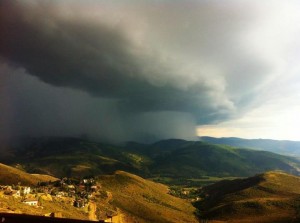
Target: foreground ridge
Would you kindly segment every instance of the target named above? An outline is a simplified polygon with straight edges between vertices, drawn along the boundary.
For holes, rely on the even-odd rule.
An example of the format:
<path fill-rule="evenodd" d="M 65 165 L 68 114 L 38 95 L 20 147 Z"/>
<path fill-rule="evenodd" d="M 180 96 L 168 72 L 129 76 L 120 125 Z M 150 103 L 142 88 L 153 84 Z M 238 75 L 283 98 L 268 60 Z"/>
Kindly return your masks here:
<path fill-rule="evenodd" d="M 1 222 L 8 223 L 22 223 L 26 222 L 35 223 L 51 223 L 55 222 L 62 223 L 91 223 L 96 221 L 83 220 L 73 219 L 61 218 L 40 216 L 23 214 L 2 213 L 0 213 L 0 214 L 0 218 Z M 105 222 L 104 220 L 100 220 L 99 223 Z"/>

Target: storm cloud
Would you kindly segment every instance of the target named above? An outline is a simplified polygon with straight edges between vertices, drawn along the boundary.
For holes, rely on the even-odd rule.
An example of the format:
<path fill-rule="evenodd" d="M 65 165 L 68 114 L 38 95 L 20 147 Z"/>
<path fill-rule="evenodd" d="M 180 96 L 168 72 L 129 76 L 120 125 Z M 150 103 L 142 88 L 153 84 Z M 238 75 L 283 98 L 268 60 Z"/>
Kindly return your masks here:
<path fill-rule="evenodd" d="M 278 68 L 273 66 L 277 58 L 261 55 L 255 46 L 255 42 L 247 42 L 257 21 L 257 4 L 230 2 L 225 4 L 220 1 L 156 1 L 150 2 L 122 1 L 5 1 L 0 2 L 0 40 L 1 74 L 6 82 L 6 89 L 1 94 L 6 96 L 6 102 L 2 102 L 1 109 L 8 117 L 5 126 L 15 134 L 44 135 L 50 134 L 65 135 L 88 134 L 112 140 L 121 140 L 152 137 L 156 139 L 172 137 L 191 138 L 195 133 L 195 125 L 215 123 L 239 116 L 256 101 L 253 95 L 263 87 L 266 82 L 272 79 Z"/>

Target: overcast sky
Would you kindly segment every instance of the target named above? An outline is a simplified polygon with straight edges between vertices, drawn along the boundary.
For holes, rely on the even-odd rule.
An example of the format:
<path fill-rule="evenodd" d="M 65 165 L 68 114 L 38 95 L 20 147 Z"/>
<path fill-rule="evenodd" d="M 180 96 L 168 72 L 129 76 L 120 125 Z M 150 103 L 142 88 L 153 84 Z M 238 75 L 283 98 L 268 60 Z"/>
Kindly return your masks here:
<path fill-rule="evenodd" d="M 296 0 L 283 1 L 279 0 L 257 1 L 233 0 L 155 1 L 100 1 L 69 1 L 1 0 L 0 5 L 0 101 L 1 121 L 0 129 L 2 138 L 12 138 L 23 135 L 38 136 L 76 136 L 85 135 L 103 140 L 116 141 L 136 140 L 149 141 L 166 138 L 195 139 L 195 135 L 228 136 L 300 140 L 300 106 L 299 102 L 300 96 L 300 3 Z"/>

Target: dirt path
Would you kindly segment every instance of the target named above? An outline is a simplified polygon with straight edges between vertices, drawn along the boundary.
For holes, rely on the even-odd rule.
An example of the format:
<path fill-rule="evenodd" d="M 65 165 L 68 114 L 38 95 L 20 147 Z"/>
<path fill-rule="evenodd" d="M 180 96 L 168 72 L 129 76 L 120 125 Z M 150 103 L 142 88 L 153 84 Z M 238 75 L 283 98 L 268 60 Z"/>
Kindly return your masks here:
<path fill-rule="evenodd" d="M 117 215 L 113 216 L 112 221 L 115 223 L 128 223 L 128 222 L 125 215 L 120 211 L 121 210 L 117 208 Z"/>
<path fill-rule="evenodd" d="M 88 211 L 89 216 L 89 220 L 96 221 L 98 221 L 96 214 L 96 211 L 97 207 L 95 203 L 93 202 L 89 202 Z"/>
<path fill-rule="evenodd" d="M 113 196 L 111 192 L 107 191 L 106 190 L 107 196 L 106 203 L 108 203 L 112 200 Z"/>

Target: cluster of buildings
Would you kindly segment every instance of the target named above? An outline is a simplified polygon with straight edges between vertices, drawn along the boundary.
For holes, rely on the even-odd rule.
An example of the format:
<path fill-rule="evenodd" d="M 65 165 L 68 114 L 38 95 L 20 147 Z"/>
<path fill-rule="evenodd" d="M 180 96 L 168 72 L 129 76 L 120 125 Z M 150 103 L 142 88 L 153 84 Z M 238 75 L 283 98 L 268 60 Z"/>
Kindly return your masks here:
<path fill-rule="evenodd" d="M 76 179 L 64 178 L 60 180 L 55 182 L 45 182 L 39 183 L 36 187 L 32 187 L 16 185 L 0 185 L 0 191 L 2 191 L 4 195 L 9 196 L 20 199 L 22 203 L 32 206 L 39 206 L 39 197 L 46 194 L 50 195 L 50 198 L 54 197 L 61 198 L 72 198 L 72 205 L 79 208 L 84 207 L 89 201 L 89 200 L 93 195 L 93 193 L 98 191 L 102 187 L 96 184 L 96 181 L 92 178 L 80 180 Z"/>
<path fill-rule="evenodd" d="M 3 191 L 4 195 L 11 196 L 15 198 L 22 198 L 22 202 L 31 206 L 37 206 L 38 204 L 38 200 L 33 198 L 28 198 L 30 197 L 29 194 L 31 194 L 31 187 L 23 186 L 19 186 L 4 185 L 6 186 L 0 185 L 0 190 Z"/>
<path fill-rule="evenodd" d="M 64 178 L 60 180 L 53 182 L 40 182 L 37 186 L 33 187 L 17 185 L 0 185 L 0 195 L 9 196 L 17 199 L 15 200 L 30 206 L 38 208 L 43 208 L 43 200 L 48 199 L 48 201 L 58 200 L 59 201 L 63 200 L 73 206 L 77 208 L 81 208 L 85 207 L 94 196 L 98 196 L 101 192 L 101 185 L 92 178 L 83 179 L 81 180 L 69 178 Z M 106 220 L 99 220 L 99 222 L 117 222 L 118 215 L 110 213 L 108 216 L 106 213 Z M 57 217 L 62 217 L 61 212 L 59 216 L 54 215 L 58 213 L 52 213 L 44 216 Z"/>

